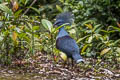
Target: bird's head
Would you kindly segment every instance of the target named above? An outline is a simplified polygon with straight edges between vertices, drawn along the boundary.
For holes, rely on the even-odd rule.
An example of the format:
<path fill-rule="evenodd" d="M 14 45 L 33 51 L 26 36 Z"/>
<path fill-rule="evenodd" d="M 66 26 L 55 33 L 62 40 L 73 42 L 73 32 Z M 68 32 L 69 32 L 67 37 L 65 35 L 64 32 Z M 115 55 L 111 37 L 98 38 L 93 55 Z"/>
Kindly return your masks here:
<path fill-rule="evenodd" d="M 56 20 L 56 21 L 53 25 L 54 27 L 58 27 L 62 25 L 63 23 L 64 25 L 64 21 L 62 20 Z"/>
<path fill-rule="evenodd" d="M 70 12 L 64 12 L 60 14 L 56 17 L 56 20 L 54 24 L 54 27 L 58 27 L 64 24 L 71 25 L 72 25 L 72 24 L 74 21 L 74 15 Z"/>

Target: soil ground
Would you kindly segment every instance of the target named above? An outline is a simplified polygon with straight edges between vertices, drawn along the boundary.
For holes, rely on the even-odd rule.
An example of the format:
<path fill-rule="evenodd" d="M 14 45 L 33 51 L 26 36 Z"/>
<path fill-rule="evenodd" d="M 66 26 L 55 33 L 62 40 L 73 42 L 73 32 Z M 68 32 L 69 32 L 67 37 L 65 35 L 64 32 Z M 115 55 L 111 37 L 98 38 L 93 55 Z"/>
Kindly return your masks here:
<path fill-rule="evenodd" d="M 0 69 L 0 80 L 120 80 L 120 66 L 116 64 L 118 66 L 116 68 L 112 68 L 115 66 L 105 62 L 98 62 L 98 61 L 94 59 L 88 58 L 85 59 L 85 63 L 83 63 L 71 65 L 71 62 L 65 64 L 63 60 L 60 59 L 55 61 L 50 55 L 43 54 L 39 52 L 36 55 L 31 58 L 20 61 L 18 60 L 13 62 L 11 66 L 9 67 L 1 66 Z"/>

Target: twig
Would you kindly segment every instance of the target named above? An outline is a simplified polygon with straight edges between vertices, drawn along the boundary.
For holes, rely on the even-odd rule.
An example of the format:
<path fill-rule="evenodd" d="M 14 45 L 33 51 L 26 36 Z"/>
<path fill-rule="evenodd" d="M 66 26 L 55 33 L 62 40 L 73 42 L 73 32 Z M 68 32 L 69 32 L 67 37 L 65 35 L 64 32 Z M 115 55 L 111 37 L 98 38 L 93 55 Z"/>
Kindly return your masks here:
<path fill-rule="evenodd" d="M 30 8 L 26 8 L 28 9 L 26 10 L 25 11 L 23 14 L 24 15 L 28 12 Z M 34 4 L 37 0 L 35 0 L 31 3 L 30 7 Z"/>

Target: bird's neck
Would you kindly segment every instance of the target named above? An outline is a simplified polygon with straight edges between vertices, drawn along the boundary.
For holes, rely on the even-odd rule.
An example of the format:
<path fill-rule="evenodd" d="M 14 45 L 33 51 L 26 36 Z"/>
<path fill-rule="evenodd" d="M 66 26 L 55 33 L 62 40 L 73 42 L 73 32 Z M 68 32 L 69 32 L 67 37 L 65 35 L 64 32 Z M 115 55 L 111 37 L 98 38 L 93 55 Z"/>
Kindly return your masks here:
<path fill-rule="evenodd" d="M 59 32 L 57 38 L 59 38 L 65 36 L 69 36 L 69 35 L 65 29 L 63 28 L 65 27 L 63 27 L 59 29 Z"/>

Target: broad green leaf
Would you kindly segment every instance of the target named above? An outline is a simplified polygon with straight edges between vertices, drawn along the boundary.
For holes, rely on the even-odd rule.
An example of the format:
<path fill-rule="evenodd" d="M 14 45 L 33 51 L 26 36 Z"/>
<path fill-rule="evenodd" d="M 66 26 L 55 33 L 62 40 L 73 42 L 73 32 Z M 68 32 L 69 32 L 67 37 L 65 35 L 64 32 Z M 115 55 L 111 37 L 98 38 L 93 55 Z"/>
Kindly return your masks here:
<path fill-rule="evenodd" d="M 88 44 L 87 44 L 84 46 L 83 47 L 81 51 L 82 54 L 86 49 L 88 46 Z"/>
<path fill-rule="evenodd" d="M 89 35 L 86 36 L 77 40 L 76 43 L 78 43 L 88 37 Z"/>
<path fill-rule="evenodd" d="M 51 32 L 52 32 L 52 30 L 53 26 L 51 22 L 45 19 L 42 19 L 42 24 L 45 28 Z"/>
<path fill-rule="evenodd" d="M 19 1 L 23 3 L 22 4 L 26 5 L 27 4 L 29 0 L 21 0 Z"/>
<path fill-rule="evenodd" d="M 86 26 L 90 29 L 92 29 L 93 28 L 91 24 L 85 24 L 85 26 Z"/>
<path fill-rule="evenodd" d="M 39 30 L 39 26 L 33 26 L 32 30 L 34 31 L 35 30 Z"/>
<path fill-rule="evenodd" d="M 56 7 L 59 12 L 63 12 L 62 8 L 58 5 L 56 5 Z"/>
<path fill-rule="evenodd" d="M 88 43 L 91 43 L 94 37 L 95 36 L 90 36 L 88 40 Z"/>
<path fill-rule="evenodd" d="M 119 39 L 113 42 L 115 43 L 113 44 L 117 45 L 120 41 L 120 39 Z"/>
<path fill-rule="evenodd" d="M 114 30 L 108 31 L 104 30 L 100 30 L 103 32 L 108 33 L 113 33 L 117 31 Z"/>
<path fill-rule="evenodd" d="M 102 35 L 100 34 L 94 34 L 95 38 L 98 39 L 101 37 L 102 39 Z"/>
<path fill-rule="evenodd" d="M 29 0 L 25 0 L 24 4 L 26 5 L 27 4 Z"/>
<path fill-rule="evenodd" d="M 75 34 L 76 32 L 76 30 L 74 29 L 72 29 L 70 30 L 69 31 L 70 34 Z"/>
<path fill-rule="evenodd" d="M 65 62 L 67 59 L 67 55 L 65 53 L 61 52 L 60 51 L 60 56 Z"/>
<path fill-rule="evenodd" d="M 40 14 L 40 12 L 37 8 L 31 7 L 27 7 L 30 8 L 39 14 Z"/>
<path fill-rule="evenodd" d="M 32 24 L 31 24 L 27 22 L 28 27 L 31 29 L 32 29 Z"/>
<path fill-rule="evenodd" d="M 102 29 L 101 31 L 105 33 L 109 33 L 110 32 Z"/>
<path fill-rule="evenodd" d="M 102 27 L 101 27 L 97 29 L 96 28 L 95 33 L 99 33 L 101 31 Z"/>
<path fill-rule="evenodd" d="M 16 18 L 20 16 L 20 12 L 21 14 L 23 10 L 21 10 L 23 9 L 19 10 L 16 12 L 14 13 L 16 14 L 14 14 Z"/>
<path fill-rule="evenodd" d="M 101 24 L 97 24 L 99 25 L 95 25 L 93 29 L 93 33 L 94 31 L 99 32 L 95 30 L 97 30 L 97 27 L 99 30 L 98 26 L 99 28 Z"/>
<path fill-rule="evenodd" d="M 2 4 L 0 4 L 0 10 L 1 10 L 9 14 L 10 15 L 14 14 L 13 13 L 12 10 L 7 7 L 6 5 Z"/>
<path fill-rule="evenodd" d="M 120 55 L 120 48 L 118 46 L 116 50 Z"/>
<path fill-rule="evenodd" d="M 120 62 L 120 57 L 119 58 L 118 56 L 117 61 Z"/>
<path fill-rule="evenodd" d="M 83 1 L 79 1 L 78 5 L 79 4 L 82 8 L 84 5 Z"/>
<path fill-rule="evenodd" d="M 120 28 L 116 27 L 112 27 L 115 29 L 119 31 L 120 33 Z"/>
<path fill-rule="evenodd" d="M 102 50 L 100 54 L 101 56 L 105 54 L 112 49 L 110 48 L 106 48 Z"/>
<path fill-rule="evenodd" d="M 100 48 L 104 43 L 98 43 L 96 47 L 96 48 Z"/>
<path fill-rule="evenodd" d="M 94 22 L 94 20 L 88 20 L 84 22 L 83 25 L 88 24 L 93 24 Z"/>

